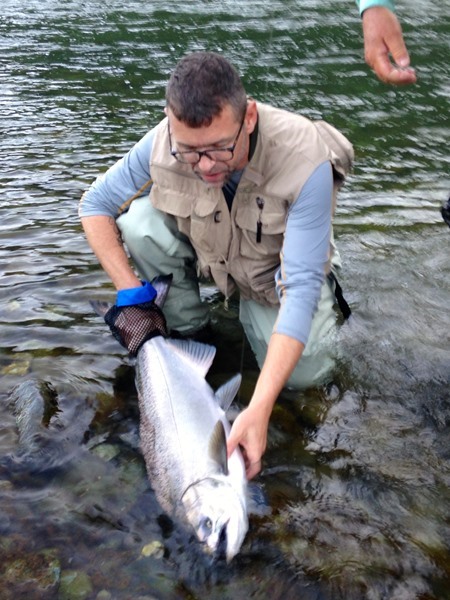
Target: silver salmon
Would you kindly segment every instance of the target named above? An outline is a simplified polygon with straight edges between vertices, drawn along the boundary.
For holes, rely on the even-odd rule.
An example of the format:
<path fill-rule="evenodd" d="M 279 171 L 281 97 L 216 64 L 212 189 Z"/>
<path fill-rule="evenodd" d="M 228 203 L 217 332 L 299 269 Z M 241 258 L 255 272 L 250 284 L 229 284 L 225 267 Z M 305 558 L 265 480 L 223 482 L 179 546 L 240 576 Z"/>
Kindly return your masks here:
<path fill-rule="evenodd" d="M 237 375 L 214 392 L 205 378 L 217 350 L 212 346 L 189 340 L 179 340 L 157 336 L 145 342 L 138 352 L 136 360 L 136 383 L 140 412 L 140 443 L 150 481 L 160 505 L 167 514 L 194 531 L 204 550 L 215 557 L 225 557 L 228 563 L 239 551 L 248 529 L 247 502 L 247 483 L 243 458 L 238 448 L 227 460 L 226 440 L 231 427 L 225 415 L 240 386 L 241 376 Z M 171 281 L 171 276 L 160 276 L 151 281 L 158 293 L 156 302 L 162 309 Z M 103 315 L 108 307 L 105 303 L 91 302 L 97 313 Z"/>
<path fill-rule="evenodd" d="M 237 450 L 227 461 L 226 440 L 230 427 L 225 412 L 237 393 L 242 377 L 236 376 L 214 393 L 204 378 L 215 356 L 215 347 L 191 341 L 181 341 L 157 337 L 146 342 L 138 353 L 136 384 L 139 398 L 141 445 L 151 483 L 160 504 L 166 512 L 182 522 L 190 524 L 206 550 L 215 556 L 224 555 L 229 562 L 239 551 L 248 528 L 245 469 L 242 457 Z"/>

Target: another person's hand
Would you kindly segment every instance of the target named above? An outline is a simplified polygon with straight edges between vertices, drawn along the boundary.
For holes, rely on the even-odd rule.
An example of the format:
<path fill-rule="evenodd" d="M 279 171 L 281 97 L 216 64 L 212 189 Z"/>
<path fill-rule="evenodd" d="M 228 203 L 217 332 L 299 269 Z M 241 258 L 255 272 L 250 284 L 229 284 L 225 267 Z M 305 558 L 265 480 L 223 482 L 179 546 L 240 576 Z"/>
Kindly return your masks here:
<path fill-rule="evenodd" d="M 401 85 L 415 83 L 416 77 L 415 70 L 410 67 L 410 58 L 403 37 L 401 26 L 395 14 L 387 8 L 379 6 L 375 6 L 364 10 L 362 17 L 362 21 L 364 37 L 365 57 L 366 62 L 375 72 L 379 79 L 386 83 Z"/>
<path fill-rule="evenodd" d="M 118 291 L 116 305 L 112 306 L 104 316 L 104 320 L 109 326 L 114 337 L 134 356 L 145 342 L 158 335 L 167 336 L 167 326 L 165 318 L 161 310 L 155 303 L 156 291 L 150 283 L 144 281 L 142 287 Z"/>
<path fill-rule="evenodd" d="M 267 432 L 269 419 L 264 416 L 250 405 L 240 413 L 233 423 L 227 444 L 228 456 L 230 456 L 237 447 L 240 446 L 243 454 L 245 465 L 247 478 L 250 479 L 257 475 L 261 468 L 261 459 L 266 447 L 267 441 Z"/>

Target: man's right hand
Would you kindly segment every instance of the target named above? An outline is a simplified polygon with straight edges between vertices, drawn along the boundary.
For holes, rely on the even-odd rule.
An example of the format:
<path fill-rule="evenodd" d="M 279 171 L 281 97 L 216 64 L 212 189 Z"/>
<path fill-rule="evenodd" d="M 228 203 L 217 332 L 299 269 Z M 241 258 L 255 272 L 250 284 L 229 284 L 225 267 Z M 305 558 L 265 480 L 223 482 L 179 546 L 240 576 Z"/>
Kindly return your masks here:
<path fill-rule="evenodd" d="M 141 287 L 124 290 L 120 290 L 117 294 L 117 303 L 108 310 L 104 317 L 105 321 L 109 326 L 114 337 L 129 351 L 132 356 L 136 356 L 139 349 L 148 340 L 159 335 L 166 337 L 168 335 L 165 317 L 161 310 L 155 303 L 156 291 L 150 283 L 144 281 Z"/>

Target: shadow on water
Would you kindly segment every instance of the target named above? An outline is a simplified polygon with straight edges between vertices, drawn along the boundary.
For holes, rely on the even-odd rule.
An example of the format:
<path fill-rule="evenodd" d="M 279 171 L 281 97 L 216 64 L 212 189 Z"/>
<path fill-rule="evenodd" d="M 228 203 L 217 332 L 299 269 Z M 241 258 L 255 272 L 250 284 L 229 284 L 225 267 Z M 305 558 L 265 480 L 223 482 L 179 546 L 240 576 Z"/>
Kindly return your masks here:
<path fill-rule="evenodd" d="M 0 18 L 0 148 L 2 152 L 0 215 L 0 589 L 2 598 L 188 599 L 199 598 L 446 600 L 450 586 L 450 442 L 449 231 L 438 211 L 450 192 L 448 172 L 449 4 L 417 0 L 402 21 L 420 82 L 410 89 L 384 87 L 363 66 L 359 20 L 353 7 L 338 10 L 332 0 L 303 2 L 147 3 L 137 0 L 127 3 L 5 1 Z M 334 123 L 355 142 L 355 170 L 340 195 L 334 231 L 344 263 L 340 280 L 354 313 L 340 330 L 336 342 L 337 376 L 328 386 L 299 393 L 284 391 L 274 410 L 260 482 L 273 514 L 253 518 L 240 555 L 228 566 L 206 564 L 194 541 L 161 513 L 148 480 L 139 448 L 137 404 L 133 364 L 90 310 L 89 299 L 113 299 L 113 290 L 86 245 L 76 214 L 77 201 L 88 184 L 162 117 L 165 81 L 173 65 L 187 51 L 207 48 L 224 52 L 239 67 L 251 96 Z M 209 378 L 214 388 L 242 369 L 243 381 L 237 404 L 241 409 L 249 400 L 258 373 L 233 310 L 226 313 L 214 288 L 202 290 L 213 314 L 213 341 L 219 348 Z M 33 405 L 40 415 L 21 438 L 10 402 L 12 388 L 24 381 L 41 382 L 41 402 Z"/>

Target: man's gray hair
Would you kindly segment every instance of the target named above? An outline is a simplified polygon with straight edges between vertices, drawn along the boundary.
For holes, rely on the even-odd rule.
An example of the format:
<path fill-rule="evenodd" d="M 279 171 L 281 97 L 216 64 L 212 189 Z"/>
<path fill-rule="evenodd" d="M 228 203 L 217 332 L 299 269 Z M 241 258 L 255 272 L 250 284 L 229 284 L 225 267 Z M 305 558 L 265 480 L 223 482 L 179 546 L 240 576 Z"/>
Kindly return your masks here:
<path fill-rule="evenodd" d="M 247 100 L 246 93 L 238 73 L 231 63 L 219 54 L 211 52 L 197 52 L 188 55 L 179 61 L 169 80 L 166 91 L 166 106 L 172 111 L 176 118 L 190 127 L 194 128 L 209 126 L 214 118 L 219 115 L 227 104 L 231 105 L 237 120 L 241 120 L 246 110 Z"/>

